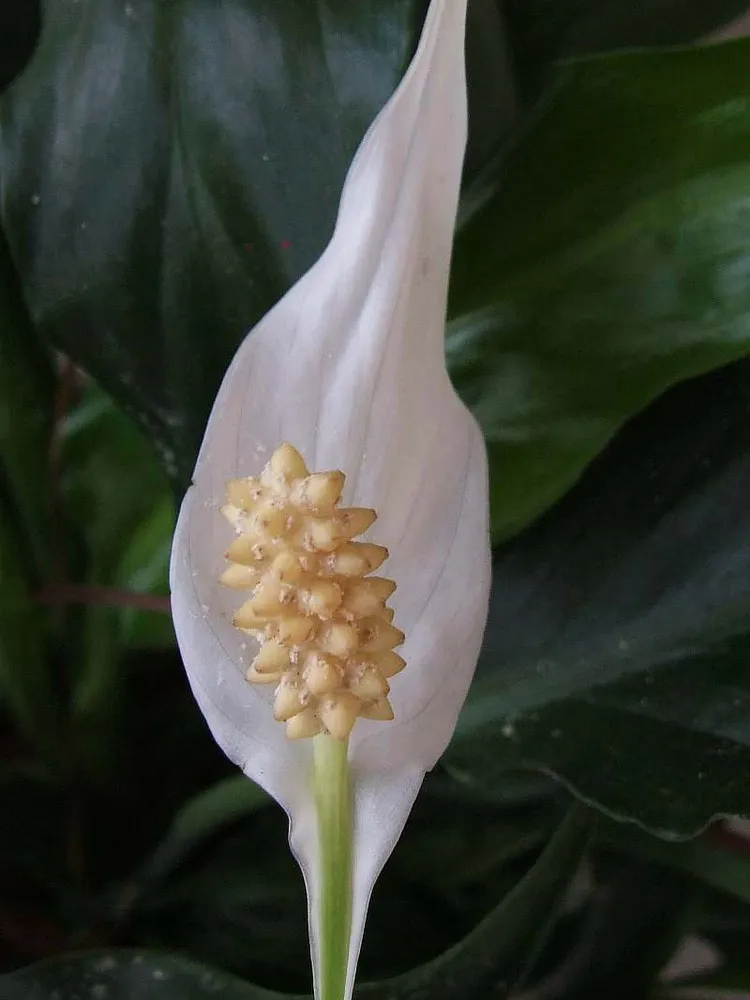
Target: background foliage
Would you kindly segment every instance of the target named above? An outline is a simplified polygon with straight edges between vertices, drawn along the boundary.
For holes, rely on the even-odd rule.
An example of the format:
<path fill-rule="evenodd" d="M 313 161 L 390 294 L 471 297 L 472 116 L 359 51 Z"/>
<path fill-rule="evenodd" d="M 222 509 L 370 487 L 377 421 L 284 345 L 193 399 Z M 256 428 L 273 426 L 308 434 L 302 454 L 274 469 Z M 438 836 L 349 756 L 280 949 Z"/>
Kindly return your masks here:
<path fill-rule="evenodd" d="M 740 11 L 742 3 L 472 0 L 468 42 L 471 130 L 452 279 L 447 354 L 451 377 L 485 429 L 491 460 L 495 565 L 491 614 L 478 675 L 451 746 L 426 788 L 375 893 L 361 964 L 360 998 L 462 998 L 538 994 L 543 997 L 645 996 L 667 990 L 656 978 L 687 932 L 700 935 L 721 953 L 717 969 L 689 982 L 747 988 L 750 882 L 748 843 L 717 816 L 749 812 L 750 688 L 748 682 L 750 342 L 750 44 L 629 51 L 695 41 Z M 4 997 L 266 998 L 310 990 L 302 883 L 287 850 L 284 816 L 219 756 L 187 692 L 169 624 L 166 570 L 173 519 L 221 374 L 245 332 L 316 258 L 330 235 L 344 172 L 366 127 L 395 87 L 414 48 L 426 4 L 420 0 L 236 0 L 123 3 L 24 2 L 0 14 L 0 741 L 0 994 Z"/>

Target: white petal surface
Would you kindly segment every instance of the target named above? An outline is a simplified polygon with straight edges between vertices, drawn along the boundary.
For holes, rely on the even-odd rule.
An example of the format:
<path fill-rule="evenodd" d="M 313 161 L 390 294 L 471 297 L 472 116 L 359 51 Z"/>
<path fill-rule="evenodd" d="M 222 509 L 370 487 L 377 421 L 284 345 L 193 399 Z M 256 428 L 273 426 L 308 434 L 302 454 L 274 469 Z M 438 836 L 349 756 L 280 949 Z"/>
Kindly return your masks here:
<path fill-rule="evenodd" d="M 347 476 L 343 504 L 376 508 L 379 519 L 366 537 L 391 550 L 383 572 L 399 584 L 391 600 L 396 624 L 408 636 L 401 652 L 409 666 L 392 681 L 393 723 L 357 722 L 350 742 L 355 779 L 355 902 L 349 991 L 372 884 L 399 836 L 426 769 L 431 768 L 448 742 L 473 673 L 485 620 L 489 587 L 488 496 L 485 450 L 480 430 L 453 391 L 444 368 L 444 331 L 448 273 L 466 131 L 466 96 L 463 53 L 466 0 L 433 0 L 416 57 L 398 90 L 368 132 L 348 173 L 333 240 L 317 263 L 245 339 L 227 373 L 211 415 L 191 486 L 180 512 L 172 558 L 173 618 L 191 686 L 214 736 L 227 755 L 281 803 L 290 815 L 292 846 L 302 866 L 312 901 L 317 897 L 315 815 L 309 782 L 310 742 L 290 743 L 272 714 L 267 693 L 247 684 L 242 674 L 253 654 L 252 643 L 229 623 L 241 598 L 217 584 L 232 531 L 218 512 L 228 479 L 258 474 L 276 446 L 286 439 L 301 452 L 312 470 L 341 469 Z"/>

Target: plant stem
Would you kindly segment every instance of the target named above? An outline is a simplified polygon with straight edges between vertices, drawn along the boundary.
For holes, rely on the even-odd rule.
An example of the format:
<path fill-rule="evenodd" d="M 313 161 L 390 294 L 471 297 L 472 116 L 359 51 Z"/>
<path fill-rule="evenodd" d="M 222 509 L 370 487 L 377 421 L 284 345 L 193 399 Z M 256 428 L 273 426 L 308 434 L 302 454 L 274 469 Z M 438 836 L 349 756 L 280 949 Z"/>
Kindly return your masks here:
<path fill-rule="evenodd" d="M 37 602 L 44 605 L 55 606 L 78 604 L 86 606 L 100 606 L 122 608 L 132 608 L 143 611 L 170 614 L 170 596 L 138 592 L 105 585 L 90 585 L 70 583 L 59 583 L 45 589 L 37 595 Z"/>
<path fill-rule="evenodd" d="M 320 1000 L 342 1000 L 345 994 L 351 922 L 352 892 L 352 814 L 350 780 L 348 761 L 348 740 L 339 740 L 327 735 L 320 735 L 314 738 L 314 783 L 318 822 L 321 878 L 319 958 Z"/>

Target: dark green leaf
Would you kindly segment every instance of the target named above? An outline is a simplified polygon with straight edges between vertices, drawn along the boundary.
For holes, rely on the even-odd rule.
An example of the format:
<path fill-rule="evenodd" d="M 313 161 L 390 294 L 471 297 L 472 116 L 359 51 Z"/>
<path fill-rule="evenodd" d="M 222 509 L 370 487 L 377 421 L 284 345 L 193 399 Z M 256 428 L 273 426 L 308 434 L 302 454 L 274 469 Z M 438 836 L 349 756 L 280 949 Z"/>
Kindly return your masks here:
<path fill-rule="evenodd" d="M 65 801 L 60 789 L 49 780 L 39 774 L 11 768 L 6 764 L 0 772 L 0 800 L 8 814 L 12 814 L 12 822 L 0 822 L 0 868 L 6 877 L 9 873 L 15 880 L 19 876 L 33 881 L 44 892 L 67 881 L 64 835 L 65 829 Z"/>
<path fill-rule="evenodd" d="M 750 570 L 750 362 L 744 361 L 675 389 L 623 432 L 564 500 L 540 522 L 497 553 L 489 624 L 478 676 L 445 761 L 466 780 L 492 785 L 509 764 L 532 763 L 560 776 L 584 798 L 672 837 L 696 833 L 716 814 L 750 813 L 750 673 L 748 669 Z"/>
<path fill-rule="evenodd" d="M 656 979 L 683 939 L 694 889 L 690 881 L 663 867 L 637 859 L 620 857 L 609 872 L 597 872 L 597 883 L 588 900 L 561 962 L 530 989 L 533 995 L 556 1000 L 600 1000 L 604 995 L 610 1000 L 643 1000 L 651 995 Z"/>
<path fill-rule="evenodd" d="M 224 968 L 263 986 L 293 992 L 306 992 L 310 983 L 309 945 L 307 940 L 305 891 L 301 874 L 287 846 L 287 819 L 276 806 L 260 810 L 249 822 L 239 823 L 222 837 L 206 844 L 193 863 L 179 867 L 170 877 L 146 886 L 133 917 L 132 941 L 161 950 L 179 950 L 213 966 Z"/>
<path fill-rule="evenodd" d="M 65 502 L 71 521 L 82 537 L 86 548 L 85 582 L 89 584 L 118 584 L 137 576 L 138 564 L 154 554 L 142 550 L 127 557 L 135 534 L 158 513 L 169 507 L 170 495 L 167 481 L 148 442 L 129 418 L 103 393 L 92 385 L 87 388 L 83 398 L 68 416 L 62 428 L 62 460 L 64 468 L 63 486 Z M 149 574 L 143 583 L 152 584 L 159 574 Z"/>
<path fill-rule="evenodd" d="M 57 554 L 52 541 L 50 492 L 53 484 L 50 456 L 55 398 L 55 381 L 50 353 L 33 328 L 27 316 L 5 243 L 0 236 L 0 491 L 8 502 L 7 515 L 15 520 L 34 567 L 37 583 L 49 575 Z"/>
<path fill-rule="evenodd" d="M 515 67 L 526 96 L 535 96 L 556 60 L 620 48 L 683 44 L 695 41 L 744 13 L 748 6 L 743 0 L 645 0 L 500 0 L 506 16 L 513 49 Z"/>
<path fill-rule="evenodd" d="M 40 25 L 39 0 L 14 0 L 14 3 L 0 6 L 0 93 L 21 70 L 31 54 L 37 39 Z"/>
<path fill-rule="evenodd" d="M 549 806 L 513 810 L 506 816 L 494 814 L 486 808 L 472 807 L 458 797 L 448 798 L 423 794 L 391 863 L 392 869 L 400 871 L 404 878 L 456 905 L 467 886 L 475 890 L 480 886 L 487 887 L 487 895 L 495 889 L 496 875 L 508 864 L 527 857 L 540 849 L 551 830 Z M 497 893 L 494 898 L 488 898 L 485 910 L 497 900 Z M 466 844 L 471 844 L 471 851 L 466 850 Z"/>
<path fill-rule="evenodd" d="M 176 815 L 196 795 L 233 771 L 212 739 L 190 692 L 178 654 L 172 651 L 152 652 L 137 650 L 125 654 L 117 647 L 121 660 L 115 680 L 120 692 L 113 697 L 117 722 L 114 734 L 105 733 L 105 738 L 113 740 L 115 762 L 118 766 L 115 780 L 104 789 L 106 796 L 115 798 L 115 807 L 137 831 L 137 836 L 131 836 L 125 870 L 121 865 L 114 875 L 121 880 L 141 866 L 166 835 Z"/>
<path fill-rule="evenodd" d="M 598 830 L 603 843 L 684 873 L 716 889 L 750 903 L 750 855 L 731 849 L 709 831 L 701 837 L 682 843 L 669 843 L 633 826 L 611 822 L 602 822 Z"/>
<path fill-rule="evenodd" d="M 187 484 L 210 406 L 227 363 L 245 332 L 315 260 L 330 237 L 346 168 L 367 126 L 398 83 L 417 36 L 425 0 L 331 0 L 283 5 L 273 0 L 138 4 L 109 0 L 95 5 L 49 0 L 42 37 L 32 61 L 0 105 L 2 218 L 30 307 L 39 329 L 71 354 L 132 409 L 160 448 L 165 465 L 183 487 Z"/>
<path fill-rule="evenodd" d="M 500 153 L 515 123 L 518 111 L 514 68 L 511 63 L 505 20 L 495 0 L 469 0 L 466 30 L 466 52 L 469 117 L 469 132 L 464 171 L 464 181 L 469 180 L 495 156 Z"/>
<path fill-rule="evenodd" d="M 485 996 L 497 977 L 558 900 L 575 870 L 588 837 L 589 823 L 583 811 L 573 810 L 529 873 L 490 916 L 463 941 L 431 963 L 395 979 L 358 987 L 354 995 L 362 1000 L 423 1000 L 469 1000 Z M 233 1000 L 277 1000 L 289 994 L 272 993 L 206 967 L 170 956 L 151 952 L 111 951 L 55 959 L 0 978 L 0 990 L 6 1000 L 46 1000 L 56 992 L 59 1000 L 72 1000 L 80 995 L 120 1000 L 200 1000 L 217 994 Z"/>
<path fill-rule="evenodd" d="M 700 990 L 701 1000 L 736 1000 L 740 997 L 744 997 L 750 989 L 750 964 L 745 940 L 741 951 L 723 964 L 716 971 L 692 978 L 682 985 L 691 990 L 690 997 L 695 997 Z M 673 991 L 661 994 L 664 1000 L 671 997 L 675 1000 L 680 1000 L 688 994 L 681 993 L 679 987 Z"/>
<path fill-rule="evenodd" d="M 517 971 L 519 961 L 557 906 L 576 871 L 589 836 L 590 819 L 585 810 L 573 807 L 530 871 L 472 933 L 434 961 L 392 980 L 363 986 L 354 993 L 358 1000 L 431 1000 L 472 1000 L 482 998 L 501 980 L 510 987 Z M 507 991 L 500 986 L 495 996 L 504 996 Z"/>
<path fill-rule="evenodd" d="M 179 865 L 195 848 L 224 828 L 250 815 L 268 803 L 268 795 L 242 773 L 224 780 L 201 793 L 185 805 L 175 818 L 164 839 L 139 875 L 139 881 L 149 882 L 162 877 Z"/>
<path fill-rule="evenodd" d="M 568 65 L 481 207 L 475 204 L 459 233 L 454 251 L 449 356 L 452 378 L 481 422 L 489 444 L 492 475 L 493 527 L 498 538 L 514 534 L 566 491 L 624 421 L 675 382 L 750 352 L 750 103 L 750 41 L 701 50 L 603 57 Z"/>
<path fill-rule="evenodd" d="M 412 46 L 421 3 L 294 8 L 263 4 L 250 14 L 238 0 L 207 10 L 191 0 L 151 10 L 105 3 L 93 14 L 60 1 L 50 4 L 43 41 L 26 73 L 3 103 L 3 216 L 27 299 L 42 330 L 65 345 L 139 414 L 174 476 L 184 486 L 218 381 L 240 336 L 315 258 L 329 235 L 343 173 L 365 126 L 393 88 Z M 745 257 L 749 225 L 742 209 L 750 131 L 741 110 L 749 89 L 744 69 L 749 48 L 740 44 L 722 49 L 602 60 L 569 67 L 504 173 L 502 185 L 465 226 L 456 248 L 450 359 L 455 382 L 481 419 L 490 443 L 496 534 L 513 534 L 563 493 L 624 420 L 675 381 L 747 352 Z M 303 36 L 305 60 L 285 60 L 286 45 Z M 58 134 L 66 157 L 44 155 Z M 107 171 L 108 185 L 94 182 Z"/>
<path fill-rule="evenodd" d="M 0 602 L 0 691 L 11 718 L 20 731 L 43 756 L 47 762 L 56 766 L 60 765 L 59 720 L 55 700 L 55 691 L 47 657 L 44 630 L 45 616 L 43 610 L 36 604 L 28 570 L 26 554 L 8 512 L 0 500 L 0 580 L 2 584 L 2 598 Z"/>
<path fill-rule="evenodd" d="M 160 587 L 167 594 L 164 571 L 174 513 L 168 482 L 148 442 L 131 421 L 97 388 L 90 384 L 78 405 L 72 410 L 62 428 L 62 484 L 66 511 L 82 542 L 82 553 L 75 571 L 76 582 L 85 585 L 90 602 L 84 606 L 77 650 L 71 660 L 72 710 L 76 723 L 76 737 L 90 774 L 115 782 L 115 772 L 121 765 L 115 744 L 126 735 L 118 727 L 125 707 L 122 650 L 138 624 L 133 612 L 108 605 L 100 588 L 110 586 L 141 589 L 145 593 Z M 167 614 L 157 615 L 162 642 L 171 643 L 171 626 Z"/>
<path fill-rule="evenodd" d="M 223 972 L 172 955 L 128 950 L 110 950 L 78 955 L 54 958 L 0 978 L 0 995 L 6 1000 L 84 1000 L 210 1000 L 291 1000 L 290 996 L 261 989 Z"/>
<path fill-rule="evenodd" d="M 489 803 L 434 772 L 427 777 L 406 827 L 374 891 L 360 962 L 360 980 L 377 980 L 394 977 L 438 957 L 455 942 L 463 939 L 503 899 L 526 873 L 559 822 L 565 798 L 546 796 L 512 804 Z"/>
<path fill-rule="evenodd" d="M 239 775 L 198 797 L 180 816 L 156 853 L 119 892 L 136 930 L 132 940 L 164 949 L 185 951 L 210 964 L 221 966 L 262 985 L 303 991 L 309 978 L 302 879 L 287 850 L 285 819 L 275 805 L 258 810 L 257 789 Z M 514 805 L 483 802 L 442 775 L 428 777 L 406 829 L 374 891 L 359 967 L 362 980 L 390 978 L 433 959 L 467 935 L 527 871 L 560 818 L 560 796 L 535 794 Z"/>
<path fill-rule="evenodd" d="M 171 496 L 165 494 L 134 530 L 114 572 L 113 583 L 126 591 L 166 597 L 169 592 L 169 561 L 175 517 L 174 502 Z M 166 613 L 146 612 L 134 609 L 122 609 L 120 617 L 122 644 L 128 648 L 143 649 L 162 649 L 174 647 L 175 638 L 170 616 Z"/>
<path fill-rule="evenodd" d="M 53 687 L 44 636 L 46 613 L 34 600 L 41 584 L 54 568 L 57 547 L 51 529 L 50 489 L 53 482 L 49 459 L 54 399 L 54 381 L 49 354 L 29 324 L 4 243 L 0 238 L 0 583 L 3 589 L 0 604 L 0 687 L 17 727 L 51 758 L 56 755 L 56 718 Z"/>

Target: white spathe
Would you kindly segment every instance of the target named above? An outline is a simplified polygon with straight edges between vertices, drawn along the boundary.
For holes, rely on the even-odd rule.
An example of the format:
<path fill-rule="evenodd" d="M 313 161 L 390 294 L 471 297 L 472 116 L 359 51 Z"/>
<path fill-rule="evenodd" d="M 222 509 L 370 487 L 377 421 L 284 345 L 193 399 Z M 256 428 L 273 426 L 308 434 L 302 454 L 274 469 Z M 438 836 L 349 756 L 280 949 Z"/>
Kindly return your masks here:
<path fill-rule="evenodd" d="M 312 472 L 338 468 L 347 475 L 343 504 L 375 508 L 379 519 L 365 537 L 389 548 L 390 557 L 381 572 L 396 581 L 394 623 L 407 634 L 401 650 L 408 667 L 392 681 L 393 723 L 357 721 L 350 742 L 355 816 L 353 921 L 347 996 L 351 991 L 371 888 L 402 830 L 423 778 L 447 745 L 474 671 L 486 617 L 490 577 L 486 454 L 481 431 L 450 385 L 444 364 L 444 332 L 448 277 L 466 133 L 464 34 L 466 0 L 432 0 L 419 48 L 401 84 L 369 130 L 348 172 L 333 238 L 321 258 L 247 336 L 229 368 L 214 405 L 190 488 L 182 505 L 173 545 L 171 580 L 174 624 L 192 689 L 215 738 L 226 754 L 283 806 L 290 817 L 290 842 L 304 872 L 308 891 L 313 964 L 317 970 L 317 826 L 310 778 L 311 742 L 290 742 L 272 715 L 268 691 L 246 683 L 243 673 L 254 654 L 253 643 L 230 623 L 241 598 L 218 583 L 232 531 L 219 512 L 228 479 L 258 474 L 278 444 L 287 440 L 301 452 Z"/>

